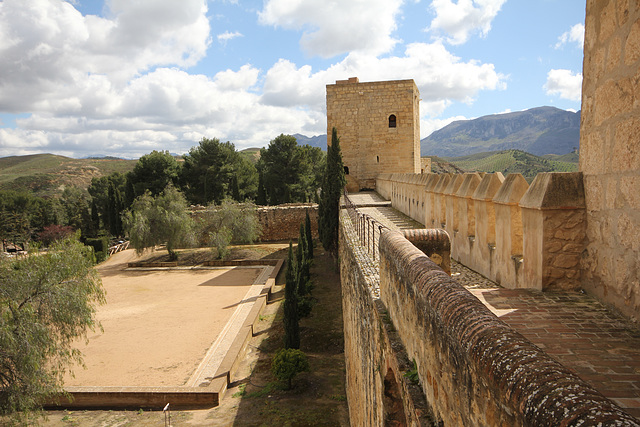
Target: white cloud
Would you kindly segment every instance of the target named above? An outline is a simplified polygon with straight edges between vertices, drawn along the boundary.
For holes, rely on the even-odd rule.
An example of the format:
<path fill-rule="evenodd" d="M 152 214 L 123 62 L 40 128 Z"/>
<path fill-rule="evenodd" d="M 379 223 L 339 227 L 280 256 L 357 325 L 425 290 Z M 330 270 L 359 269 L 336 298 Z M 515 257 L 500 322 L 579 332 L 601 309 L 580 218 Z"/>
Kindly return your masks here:
<path fill-rule="evenodd" d="M 562 69 L 553 69 L 548 72 L 547 81 L 543 87 L 548 95 L 557 95 L 564 99 L 575 101 L 581 101 L 582 79 L 582 73 L 574 73 L 570 70 Z"/>
<path fill-rule="evenodd" d="M 579 23 L 573 26 L 572 26 L 570 30 L 564 33 L 558 38 L 558 42 L 556 43 L 555 48 L 558 49 L 569 43 L 576 43 L 578 48 L 582 49 L 584 44 L 584 37 L 585 29 L 583 24 Z"/>
<path fill-rule="evenodd" d="M 403 0 L 352 0 L 348 1 L 332 0 L 307 0 L 303 1 L 279 0 L 266 0 L 263 9 L 259 14 L 259 19 L 262 24 L 296 30 L 303 30 L 304 33 L 300 41 L 302 48 L 309 54 L 327 58 L 347 52 L 364 52 L 376 55 L 389 52 L 398 41 L 391 36 L 396 29 L 396 18 Z"/>
<path fill-rule="evenodd" d="M 310 65 L 297 65 L 289 59 L 281 59 L 263 70 L 249 64 L 218 72 L 214 75 L 191 74 L 185 69 L 204 55 L 211 41 L 205 0 L 164 1 L 156 0 L 109 0 L 105 6 L 106 16 L 83 16 L 69 3 L 59 0 L 3 0 L 0 4 L 0 110 L 7 113 L 31 113 L 28 117 L 16 119 L 17 128 L 0 128 L 0 156 L 41 152 L 52 152 L 72 156 L 107 154 L 136 157 L 158 148 L 177 153 L 185 153 L 204 136 L 230 140 L 239 148 L 263 146 L 280 133 L 320 134 L 326 132 L 325 85 L 354 75 L 365 81 L 414 78 L 421 92 L 422 100 L 423 135 L 442 122 L 433 119 L 455 101 L 471 103 L 480 91 L 505 88 L 505 79 L 492 64 L 463 60 L 451 54 L 441 42 L 408 44 L 400 56 L 380 56 L 380 52 L 388 52 L 396 41 L 391 37 L 401 0 L 386 3 L 382 0 L 322 3 L 316 0 L 287 5 L 281 0 L 267 0 L 261 16 L 265 23 L 307 30 L 301 42 L 312 54 L 327 55 L 348 50 L 347 56 L 323 69 L 314 70 Z M 235 33 L 224 33 L 221 40 L 233 39 Z"/>
<path fill-rule="evenodd" d="M 431 23 L 429 29 L 438 32 L 443 32 L 447 34 L 446 40 L 450 43 L 455 45 L 464 43 L 468 40 L 472 33 L 479 32 L 482 37 L 486 36 L 491 28 L 491 23 L 499 11 L 506 0 L 456 0 L 434 0 L 431 4 L 431 9 L 435 12 L 436 16 Z"/>
<path fill-rule="evenodd" d="M 456 116 L 443 119 L 436 119 L 432 118 L 421 120 L 420 127 L 420 139 L 427 137 L 434 132 L 443 128 L 449 124 L 455 121 L 462 120 L 470 120 L 463 116 Z M 426 155 L 428 153 L 422 153 L 422 155 Z"/>
<path fill-rule="evenodd" d="M 378 58 L 372 55 L 351 53 L 342 61 L 324 70 L 313 73 L 309 65 L 299 67 L 287 60 L 281 60 L 267 71 L 263 91 L 262 103 L 273 105 L 294 107 L 301 105 L 310 105 L 315 111 L 324 111 L 326 84 L 333 84 L 337 80 L 355 76 L 359 77 L 360 81 L 372 81 L 406 79 L 414 79 L 420 91 L 423 102 L 422 113 L 432 115 L 440 114 L 453 100 L 470 103 L 480 90 L 504 89 L 506 77 L 495 71 L 493 64 L 482 64 L 475 61 L 462 62 L 459 58 L 449 53 L 439 41 L 431 44 L 417 43 L 408 45 L 403 56 Z"/>
<path fill-rule="evenodd" d="M 206 16 L 206 3 L 202 0 L 186 0 L 179 3 L 144 0 L 133 2 L 126 0 L 111 0 L 108 4 L 113 17 L 109 19 L 96 16 L 83 16 L 69 3 L 59 0 L 4 0 L 0 5 L 0 58 L 0 110 L 14 113 L 46 107 L 64 100 L 79 88 L 86 87 L 95 76 L 107 76 L 110 85 L 123 85 L 132 77 L 152 67 L 166 65 L 191 66 L 204 56 L 209 42 L 209 25 Z"/>
<path fill-rule="evenodd" d="M 244 35 L 239 32 L 231 32 L 227 31 L 224 33 L 219 34 L 218 33 L 217 38 L 219 42 L 225 45 L 228 41 L 238 37 L 242 37 Z"/>

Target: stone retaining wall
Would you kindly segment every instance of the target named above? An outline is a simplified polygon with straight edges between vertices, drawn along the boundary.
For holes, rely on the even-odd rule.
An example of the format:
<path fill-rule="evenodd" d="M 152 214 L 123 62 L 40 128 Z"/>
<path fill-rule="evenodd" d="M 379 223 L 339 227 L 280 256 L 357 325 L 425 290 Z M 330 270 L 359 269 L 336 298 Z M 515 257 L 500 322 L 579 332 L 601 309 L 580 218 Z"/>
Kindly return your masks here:
<path fill-rule="evenodd" d="M 318 204 L 297 204 L 295 205 L 289 205 L 267 206 L 257 208 L 258 219 L 262 229 L 262 234 L 260 240 L 264 242 L 291 240 L 296 241 L 298 237 L 300 224 L 304 224 L 307 210 L 308 210 L 311 222 L 312 233 L 314 238 L 318 237 Z"/>

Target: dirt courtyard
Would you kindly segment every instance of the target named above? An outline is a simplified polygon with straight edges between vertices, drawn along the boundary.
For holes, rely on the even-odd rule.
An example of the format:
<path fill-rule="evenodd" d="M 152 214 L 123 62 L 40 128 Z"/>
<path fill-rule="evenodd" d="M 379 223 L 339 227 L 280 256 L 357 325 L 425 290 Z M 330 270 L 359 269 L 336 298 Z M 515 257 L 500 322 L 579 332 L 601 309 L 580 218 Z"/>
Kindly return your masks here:
<path fill-rule="evenodd" d="M 128 250 L 114 256 L 98 267 L 106 294 L 107 303 L 97 309 L 96 319 L 102 323 L 103 331 L 97 330 L 88 334 L 88 346 L 83 340 L 76 345 L 84 355 L 85 369 L 77 365 L 73 370 L 75 377 L 67 375 L 64 386 L 182 386 L 190 377 L 233 314 L 236 308 L 243 300 L 262 271 L 262 267 L 235 267 L 211 269 L 126 270 L 127 263 L 135 259 L 135 251 Z"/>

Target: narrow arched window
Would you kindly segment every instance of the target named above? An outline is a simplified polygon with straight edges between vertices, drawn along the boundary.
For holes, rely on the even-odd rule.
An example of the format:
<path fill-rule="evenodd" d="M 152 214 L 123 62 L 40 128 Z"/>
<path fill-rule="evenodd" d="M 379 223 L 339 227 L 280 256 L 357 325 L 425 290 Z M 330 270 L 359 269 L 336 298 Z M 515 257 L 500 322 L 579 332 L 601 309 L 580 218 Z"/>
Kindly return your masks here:
<path fill-rule="evenodd" d="M 345 175 L 349 175 L 349 170 L 348 166 L 344 166 L 344 171 Z"/>
<path fill-rule="evenodd" d="M 389 116 L 389 128 L 395 128 L 396 126 L 396 116 L 392 114 L 392 115 Z"/>

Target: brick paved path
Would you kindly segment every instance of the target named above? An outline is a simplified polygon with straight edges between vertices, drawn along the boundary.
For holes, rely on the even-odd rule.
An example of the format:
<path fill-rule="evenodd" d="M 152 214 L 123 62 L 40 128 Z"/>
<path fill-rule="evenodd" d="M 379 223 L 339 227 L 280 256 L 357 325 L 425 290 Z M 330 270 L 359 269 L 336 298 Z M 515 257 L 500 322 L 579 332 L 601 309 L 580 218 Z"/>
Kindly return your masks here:
<path fill-rule="evenodd" d="M 543 292 L 526 289 L 505 289 L 477 273 L 452 260 L 452 276 L 456 279 L 501 319 L 568 368 L 572 369 L 582 378 L 607 397 L 613 400 L 633 416 L 640 418 L 640 328 L 612 312 L 596 300 L 580 292 Z M 376 207 L 370 205 L 361 210 L 394 230 L 423 226 L 392 208 L 383 206 Z M 384 199 L 367 194 L 362 200 L 370 200 L 379 203 Z M 360 202 L 356 195 L 349 195 L 356 205 Z"/>

